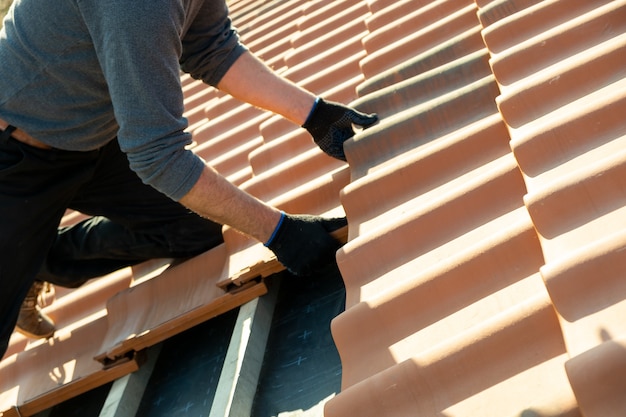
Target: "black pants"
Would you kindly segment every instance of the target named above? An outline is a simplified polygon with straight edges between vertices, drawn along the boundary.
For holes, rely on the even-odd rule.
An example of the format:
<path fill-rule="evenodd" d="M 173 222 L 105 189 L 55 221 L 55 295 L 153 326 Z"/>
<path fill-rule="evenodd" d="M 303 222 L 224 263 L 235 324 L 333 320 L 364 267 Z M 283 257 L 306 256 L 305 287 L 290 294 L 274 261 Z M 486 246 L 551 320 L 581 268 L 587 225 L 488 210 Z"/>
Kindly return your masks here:
<path fill-rule="evenodd" d="M 37 279 L 68 287 L 76 287 L 90 279 L 151 258 L 193 256 L 222 243 L 221 226 L 198 216 L 141 181 L 129 168 L 127 160 L 115 141 L 98 150 L 87 152 L 36 149 L 11 138 L 0 141 L 0 359 L 5 352 L 23 300 L 32 283 Z M 68 207 L 93 217 L 70 227 L 59 229 L 58 225 Z"/>

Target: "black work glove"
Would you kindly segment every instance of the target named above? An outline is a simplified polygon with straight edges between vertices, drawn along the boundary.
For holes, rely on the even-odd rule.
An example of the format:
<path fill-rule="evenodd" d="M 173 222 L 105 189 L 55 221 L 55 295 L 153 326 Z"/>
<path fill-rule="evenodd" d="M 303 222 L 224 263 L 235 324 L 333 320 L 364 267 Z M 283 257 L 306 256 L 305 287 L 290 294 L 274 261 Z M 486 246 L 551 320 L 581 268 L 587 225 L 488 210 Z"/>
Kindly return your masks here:
<path fill-rule="evenodd" d="M 343 147 L 344 141 L 354 136 L 353 124 L 365 128 L 372 126 L 378 122 L 378 118 L 377 114 L 366 114 L 338 103 L 325 101 L 319 97 L 306 121 L 302 126 L 309 132 L 318 146 L 327 154 L 335 158 L 345 161 L 346 159 Z"/>
<path fill-rule="evenodd" d="M 277 257 L 280 262 L 293 274 L 303 276 L 310 275 L 323 270 L 330 264 L 336 264 L 336 251 L 343 245 L 329 233 L 347 225 L 347 218 L 326 218 L 310 215 L 297 215 L 283 214 L 283 217 L 269 241 L 265 244 Z"/>

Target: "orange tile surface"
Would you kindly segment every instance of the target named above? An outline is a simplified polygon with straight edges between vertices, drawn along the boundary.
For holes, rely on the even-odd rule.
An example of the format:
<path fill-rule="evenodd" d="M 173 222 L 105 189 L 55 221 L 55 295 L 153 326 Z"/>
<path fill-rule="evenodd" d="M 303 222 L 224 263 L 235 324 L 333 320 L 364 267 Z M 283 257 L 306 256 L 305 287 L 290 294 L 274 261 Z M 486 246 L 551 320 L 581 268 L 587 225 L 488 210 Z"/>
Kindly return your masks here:
<path fill-rule="evenodd" d="M 626 1 L 566 2 L 544 1 L 505 17 L 485 29 L 485 41 L 492 54 L 493 73 L 501 84 L 502 95 L 497 102 L 511 135 L 511 146 L 523 173 L 528 190 L 525 203 L 537 231 L 546 262 L 540 271 L 559 318 L 568 354 L 565 369 L 582 414 L 586 416 L 620 416 L 626 414 L 626 400 L 616 390 L 626 382 L 623 339 L 626 331 L 623 320 L 625 289 L 619 278 L 626 272 L 620 254 L 624 248 L 624 207 L 626 200 L 624 177 L 626 162 L 623 152 L 626 128 L 623 115 L 626 110 L 626 57 L 624 53 L 626 28 Z"/>
<path fill-rule="evenodd" d="M 325 417 L 364 416 L 501 417 L 505 416 L 618 417 L 626 415 L 626 353 L 625 303 L 626 191 L 626 0 L 345 0 L 238 0 L 229 2 L 233 19 L 247 45 L 280 73 L 323 96 L 381 115 L 381 122 L 344 144 L 349 164 L 334 160 L 317 149 L 304 129 L 231 98 L 183 75 L 186 111 L 195 151 L 241 188 L 288 211 L 348 216 L 347 244 L 336 254 L 346 287 L 346 311 L 333 320 L 332 331 L 343 365 L 342 391 L 325 405 Z M 58 321 L 61 330 L 51 341 L 30 341 L 16 333 L 0 366 L 0 416 L 29 415 L 136 369 L 143 349 L 266 292 L 264 277 L 281 269 L 267 248 L 225 227 L 225 243 L 189 261 L 171 267 L 168 260 L 156 260 L 103 277 L 73 291 L 59 289 L 46 311 Z M 67 212 L 64 226 L 84 217 L 79 213 Z"/>

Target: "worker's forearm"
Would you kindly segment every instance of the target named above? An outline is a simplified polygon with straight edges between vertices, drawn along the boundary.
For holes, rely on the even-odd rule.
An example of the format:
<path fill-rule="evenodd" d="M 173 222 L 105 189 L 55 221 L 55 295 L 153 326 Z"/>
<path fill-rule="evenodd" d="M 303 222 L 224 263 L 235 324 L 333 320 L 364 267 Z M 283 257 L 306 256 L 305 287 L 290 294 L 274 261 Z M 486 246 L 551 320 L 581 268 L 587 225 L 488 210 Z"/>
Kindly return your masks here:
<path fill-rule="evenodd" d="M 221 224 L 226 224 L 262 242 L 266 242 L 272 234 L 280 218 L 280 211 L 244 192 L 229 182 L 213 169 L 207 166 L 196 184 L 179 202 L 183 205 L 202 216 Z"/>
<path fill-rule="evenodd" d="M 304 124 L 316 98 L 312 93 L 300 87 L 275 73 L 251 53 L 247 51 L 233 64 L 218 84 L 218 88 L 236 98 L 253 105 L 283 116 L 298 125 Z"/>

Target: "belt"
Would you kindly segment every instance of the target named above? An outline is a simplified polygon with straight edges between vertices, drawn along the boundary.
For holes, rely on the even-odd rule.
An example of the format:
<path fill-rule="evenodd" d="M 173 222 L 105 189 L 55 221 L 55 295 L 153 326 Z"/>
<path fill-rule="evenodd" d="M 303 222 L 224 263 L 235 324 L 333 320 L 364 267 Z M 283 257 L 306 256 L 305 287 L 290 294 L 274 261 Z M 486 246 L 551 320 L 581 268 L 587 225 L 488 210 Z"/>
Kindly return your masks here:
<path fill-rule="evenodd" d="M 16 140 L 25 144 L 41 149 L 52 149 L 52 147 L 36 139 L 24 131 L 16 127 L 11 133 L 11 137 Z M 6 122 L 0 118 L 0 131 L 6 130 L 10 125 Z"/>

